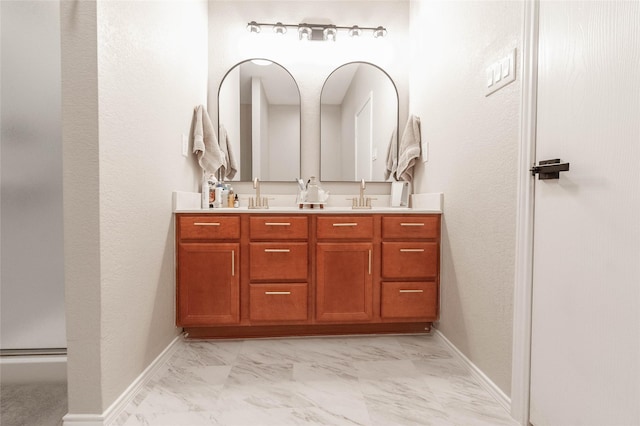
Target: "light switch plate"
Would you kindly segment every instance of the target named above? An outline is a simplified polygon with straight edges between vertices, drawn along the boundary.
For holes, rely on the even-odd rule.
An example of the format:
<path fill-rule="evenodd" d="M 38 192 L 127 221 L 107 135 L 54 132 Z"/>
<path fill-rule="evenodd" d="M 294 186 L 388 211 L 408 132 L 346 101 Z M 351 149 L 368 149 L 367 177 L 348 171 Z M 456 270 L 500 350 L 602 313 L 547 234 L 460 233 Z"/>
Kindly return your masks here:
<path fill-rule="evenodd" d="M 487 69 L 487 78 L 488 80 L 489 69 L 493 70 L 493 76 L 494 84 L 487 86 L 485 96 L 488 96 L 504 87 L 515 80 L 516 76 L 515 63 L 516 65 L 516 50 L 514 47 L 507 55 L 491 64 Z M 496 71 L 498 75 L 496 79 Z"/>
<path fill-rule="evenodd" d="M 493 86 L 494 81 L 493 78 L 493 67 L 491 66 L 486 68 L 486 83 L 487 87 L 489 87 Z"/>

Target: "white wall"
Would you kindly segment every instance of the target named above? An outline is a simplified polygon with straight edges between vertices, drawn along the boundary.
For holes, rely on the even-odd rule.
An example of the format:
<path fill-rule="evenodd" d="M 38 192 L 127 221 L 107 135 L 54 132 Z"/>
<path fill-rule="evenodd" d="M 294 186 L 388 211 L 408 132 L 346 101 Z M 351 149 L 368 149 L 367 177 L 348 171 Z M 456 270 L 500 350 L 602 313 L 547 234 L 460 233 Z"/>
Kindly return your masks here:
<path fill-rule="evenodd" d="M 444 192 L 445 199 L 442 234 L 441 281 L 441 317 L 438 327 L 459 349 L 508 395 L 510 391 L 515 244 L 517 160 L 519 138 L 520 62 L 517 58 L 517 81 L 485 98 L 485 68 L 514 48 L 521 46 L 522 2 L 506 1 L 415 1 L 411 2 L 412 63 L 411 68 L 411 111 L 421 118 L 422 137 L 429 143 L 429 162 L 416 168 L 415 192 Z"/>
<path fill-rule="evenodd" d="M 269 138 L 270 144 L 269 157 L 268 161 L 271 169 L 269 179 L 279 181 L 287 181 L 291 182 L 299 176 L 298 171 L 295 165 L 300 163 L 300 148 L 298 144 L 293 148 L 290 140 L 298 140 L 300 134 L 299 109 L 297 106 L 287 105 L 277 105 L 271 104 L 269 108 L 270 123 L 269 128 Z"/>
<path fill-rule="evenodd" d="M 200 175 L 193 156 L 181 157 L 181 138 L 190 131 L 194 105 L 206 104 L 207 2 L 189 1 L 135 2 L 85 1 L 63 5 L 63 70 L 65 190 L 65 238 L 70 249 L 66 259 L 69 343 L 69 413 L 102 413 L 171 341 L 179 331 L 174 325 L 174 257 L 171 191 L 197 191 Z M 92 90 L 79 90 L 84 83 Z"/>
<path fill-rule="evenodd" d="M 321 125 L 322 138 L 325 142 L 321 151 L 321 157 L 322 171 L 321 176 L 324 181 L 337 181 L 341 179 L 343 157 L 340 152 L 342 145 L 341 105 L 322 105 L 323 119 Z"/>
<path fill-rule="evenodd" d="M 217 98 L 219 85 L 226 72 L 237 63 L 248 58 L 261 57 L 273 60 L 286 68 L 292 75 L 300 88 L 301 98 L 301 173 L 303 177 L 319 176 L 320 142 L 320 95 L 323 83 L 332 71 L 344 63 L 355 61 L 366 61 L 376 64 L 387 71 L 398 87 L 400 98 L 400 123 L 406 120 L 408 112 L 408 65 L 410 61 L 408 50 L 409 2 L 396 0 L 364 2 L 360 1 L 306 1 L 302 2 L 280 1 L 209 1 L 209 107 L 214 125 L 217 124 Z M 337 25 L 384 26 L 389 30 L 386 38 L 374 40 L 370 33 L 355 42 L 342 34 L 335 43 L 323 42 L 300 43 L 294 30 L 289 31 L 284 39 L 277 39 L 267 30 L 256 36 L 247 32 L 246 25 L 251 20 L 274 23 L 278 21 L 295 24 L 308 21 L 333 23 Z"/>
<path fill-rule="evenodd" d="M 1 192 L 1 267 L 0 349 L 66 348 L 64 297 L 63 220 L 62 195 L 62 151 L 59 2 L 25 1 L 1 1 L 1 58 L 2 66 L 1 89 L 1 165 L 0 170 Z"/>

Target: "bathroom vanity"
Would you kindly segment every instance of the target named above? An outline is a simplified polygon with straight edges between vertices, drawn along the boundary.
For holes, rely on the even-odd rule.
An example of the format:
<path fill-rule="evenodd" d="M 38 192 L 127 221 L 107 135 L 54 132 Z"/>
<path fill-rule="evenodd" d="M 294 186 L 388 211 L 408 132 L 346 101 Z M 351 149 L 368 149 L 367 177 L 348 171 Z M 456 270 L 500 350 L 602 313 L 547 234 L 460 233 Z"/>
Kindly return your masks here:
<path fill-rule="evenodd" d="M 348 209 L 306 210 L 263 210 L 214 209 L 176 213 L 176 322 L 193 338 L 256 337 L 333 334 L 427 332 L 439 315 L 440 214 L 410 209 L 361 211 Z"/>

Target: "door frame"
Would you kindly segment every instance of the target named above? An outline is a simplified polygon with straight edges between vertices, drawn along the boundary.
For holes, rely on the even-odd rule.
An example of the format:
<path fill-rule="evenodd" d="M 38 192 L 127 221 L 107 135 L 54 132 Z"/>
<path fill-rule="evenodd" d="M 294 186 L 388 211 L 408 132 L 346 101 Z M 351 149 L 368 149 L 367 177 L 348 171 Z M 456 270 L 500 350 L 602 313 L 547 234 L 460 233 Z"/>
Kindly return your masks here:
<path fill-rule="evenodd" d="M 540 0 L 525 0 L 523 15 L 522 50 L 522 91 L 520 117 L 520 136 L 517 197 L 515 280 L 514 291 L 513 320 L 512 374 L 511 387 L 511 416 L 523 426 L 529 426 L 531 355 L 533 269 L 535 182 L 530 173 L 530 168 L 535 162 L 537 114 L 538 63 L 539 45 L 539 12 Z"/>

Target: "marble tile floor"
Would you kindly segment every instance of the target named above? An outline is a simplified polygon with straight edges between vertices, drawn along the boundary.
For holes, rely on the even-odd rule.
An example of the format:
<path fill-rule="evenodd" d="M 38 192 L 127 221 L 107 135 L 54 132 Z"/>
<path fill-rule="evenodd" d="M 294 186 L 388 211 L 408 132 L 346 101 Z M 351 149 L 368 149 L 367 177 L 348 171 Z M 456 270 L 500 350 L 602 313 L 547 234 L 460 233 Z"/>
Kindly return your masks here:
<path fill-rule="evenodd" d="M 517 425 L 503 408 L 478 383 L 438 337 L 431 335 L 394 335 L 390 336 L 326 337 L 213 341 L 182 341 L 173 355 L 125 409 L 114 424 L 121 426 L 151 425 L 156 426 L 243 425 L 385 425 Z"/>

